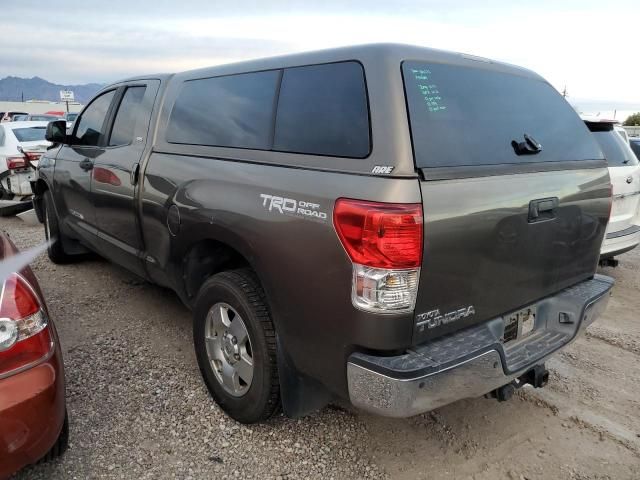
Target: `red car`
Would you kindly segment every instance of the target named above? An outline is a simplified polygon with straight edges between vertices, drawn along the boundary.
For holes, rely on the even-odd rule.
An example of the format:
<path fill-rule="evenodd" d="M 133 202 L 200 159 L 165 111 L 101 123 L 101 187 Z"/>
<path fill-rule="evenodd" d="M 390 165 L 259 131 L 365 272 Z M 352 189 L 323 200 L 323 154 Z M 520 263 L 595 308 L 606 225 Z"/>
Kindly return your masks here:
<path fill-rule="evenodd" d="M 53 458 L 64 452 L 68 441 L 68 424 L 66 414 L 64 373 L 61 350 L 56 330 L 49 316 L 41 290 L 31 269 L 27 266 L 16 272 L 5 272 L 0 277 L 1 294 L 0 299 L 0 479 L 6 478 L 23 467 L 41 460 Z M 19 252 L 6 235 L 0 233 L 0 272 L 6 260 Z"/>

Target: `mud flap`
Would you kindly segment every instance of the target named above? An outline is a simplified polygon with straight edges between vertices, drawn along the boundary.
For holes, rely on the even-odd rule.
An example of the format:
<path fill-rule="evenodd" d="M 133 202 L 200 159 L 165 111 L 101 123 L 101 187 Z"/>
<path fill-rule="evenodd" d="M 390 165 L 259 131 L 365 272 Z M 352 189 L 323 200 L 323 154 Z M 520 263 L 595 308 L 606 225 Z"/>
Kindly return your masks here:
<path fill-rule="evenodd" d="M 333 397 L 321 383 L 297 371 L 282 344 L 280 337 L 277 335 L 277 354 L 282 406 L 284 414 L 290 418 L 300 418 L 316 411 L 324 407 L 331 401 Z"/>

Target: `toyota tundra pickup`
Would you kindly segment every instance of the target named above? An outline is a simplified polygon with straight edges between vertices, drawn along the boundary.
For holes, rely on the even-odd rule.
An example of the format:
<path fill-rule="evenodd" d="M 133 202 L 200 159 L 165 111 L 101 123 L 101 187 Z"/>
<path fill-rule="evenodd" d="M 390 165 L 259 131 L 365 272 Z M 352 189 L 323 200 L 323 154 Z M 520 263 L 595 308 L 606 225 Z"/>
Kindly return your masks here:
<path fill-rule="evenodd" d="M 193 336 L 199 368 L 212 397 L 231 417 L 246 423 L 263 421 L 282 409 L 289 416 L 302 416 L 339 397 L 366 411 L 393 417 L 412 416 L 464 398 L 487 395 L 505 400 L 518 386 L 546 384 L 545 360 L 573 341 L 604 309 L 614 281 L 595 272 L 611 208 L 611 186 L 605 158 L 583 121 L 549 83 L 529 70 L 473 56 L 402 45 L 381 45 L 351 47 L 244 62 L 168 75 L 141 76 L 106 86 L 82 111 L 68 133 L 64 121 L 49 123 L 47 139 L 55 144 L 40 160 L 33 202 L 51 244 L 48 257 L 56 264 L 79 260 L 91 250 L 149 281 L 173 289 L 193 314 Z"/>

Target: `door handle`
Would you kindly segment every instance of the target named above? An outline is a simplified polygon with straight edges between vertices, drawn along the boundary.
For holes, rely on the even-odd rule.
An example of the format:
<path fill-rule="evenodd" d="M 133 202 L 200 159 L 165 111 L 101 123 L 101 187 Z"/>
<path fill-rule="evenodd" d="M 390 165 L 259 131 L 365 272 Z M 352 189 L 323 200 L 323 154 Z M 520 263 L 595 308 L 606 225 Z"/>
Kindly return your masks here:
<path fill-rule="evenodd" d="M 86 158 L 79 163 L 79 167 L 83 170 L 88 171 L 93 169 L 94 165 L 93 161 L 88 158 Z"/>
<path fill-rule="evenodd" d="M 529 208 L 528 219 L 529 223 L 546 220 L 549 220 L 555 218 L 555 211 L 559 204 L 559 199 L 555 196 L 550 198 L 546 198 L 533 200 L 529 203 Z"/>

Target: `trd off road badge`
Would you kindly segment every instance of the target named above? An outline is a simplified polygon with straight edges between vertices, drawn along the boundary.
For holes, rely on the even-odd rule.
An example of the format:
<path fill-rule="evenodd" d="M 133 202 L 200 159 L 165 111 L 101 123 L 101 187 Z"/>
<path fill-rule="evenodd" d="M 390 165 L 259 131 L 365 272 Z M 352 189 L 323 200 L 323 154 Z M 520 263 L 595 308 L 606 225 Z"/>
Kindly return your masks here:
<path fill-rule="evenodd" d="M 327 220 L 327 213 L 320 210 L 320 205 L 316 203 L 299 200 L 283 197 L 266 194 L 260 194 L 262 201 L 262 205 L 270 212 L 277 212 L 284 215 L 303 217 L 318 220 L 323 222 Z"/>

